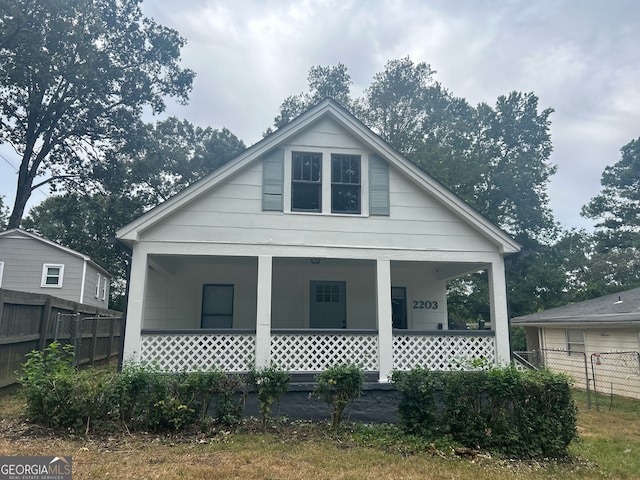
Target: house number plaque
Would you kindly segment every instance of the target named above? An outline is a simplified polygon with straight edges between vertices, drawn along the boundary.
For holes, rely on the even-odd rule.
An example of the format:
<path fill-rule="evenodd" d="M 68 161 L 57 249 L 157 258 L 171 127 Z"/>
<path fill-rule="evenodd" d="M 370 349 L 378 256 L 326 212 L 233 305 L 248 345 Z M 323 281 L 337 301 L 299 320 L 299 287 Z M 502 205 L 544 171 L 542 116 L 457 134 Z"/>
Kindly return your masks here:
<path fill-rule="evenodd" d="M 427 301 L 419 300 L 414 300 L 413 303 L 413 309 L 430 309 L 434 310 L 438 309 L 438 303 L 437 301 L 433 301 L 425 300 Z"/>

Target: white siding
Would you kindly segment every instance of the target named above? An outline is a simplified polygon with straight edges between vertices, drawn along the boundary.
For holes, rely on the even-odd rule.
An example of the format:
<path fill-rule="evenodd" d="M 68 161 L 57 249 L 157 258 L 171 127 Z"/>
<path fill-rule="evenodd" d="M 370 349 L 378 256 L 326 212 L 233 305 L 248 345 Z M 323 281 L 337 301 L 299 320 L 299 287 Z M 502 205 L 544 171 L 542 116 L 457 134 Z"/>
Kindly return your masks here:
<path fill-rule="evenodd" d="M 262 162 L 258 161 L 167 218 L 160 224 L 142 233 L 141 241 L 186 242 L 247 243 L 278 245 L 320 245 L 325 246 L 473 252 L 496 252 L 496 246 L 478 235 L 476 231 L 427 194 L 409 179 L 393 167 L 390 171 L 390 217 L 270 212 L 262 211 Z M 328 143 L 361 148 L 346 136 L 326 133 Z M 323 137 L 310 133 L 298 137 L 297 141 L 311 143 L 314 138 L 318 144 Z M 285 150 L 289 151 L 296 146 L 289 145 Z"/>

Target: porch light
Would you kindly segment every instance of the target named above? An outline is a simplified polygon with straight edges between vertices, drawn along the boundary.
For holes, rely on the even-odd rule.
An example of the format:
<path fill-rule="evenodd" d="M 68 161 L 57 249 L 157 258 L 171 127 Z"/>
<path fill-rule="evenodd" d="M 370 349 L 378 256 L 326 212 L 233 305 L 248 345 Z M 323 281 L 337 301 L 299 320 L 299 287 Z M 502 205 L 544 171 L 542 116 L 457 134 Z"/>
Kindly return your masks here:
<path fill-rule="evenodd" d="M 321 260 L 320 258 L 311 258 L 310 260 L 312 264 L 316 264 L 314 265 L 320 264 Z"/>

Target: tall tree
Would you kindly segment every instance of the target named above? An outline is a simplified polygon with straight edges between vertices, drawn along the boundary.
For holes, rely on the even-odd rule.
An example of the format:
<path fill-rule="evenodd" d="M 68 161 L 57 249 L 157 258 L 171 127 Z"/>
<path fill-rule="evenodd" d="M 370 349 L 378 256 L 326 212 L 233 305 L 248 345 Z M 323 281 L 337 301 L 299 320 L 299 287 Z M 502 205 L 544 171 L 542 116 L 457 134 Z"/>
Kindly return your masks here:
<path fill-rule="evenodd" d="M 351 107 L 350 88 L 352 82 L 345 65 L 340 63 L 334 67 L 326 66 L 317 66 L 311 67 L 307 78 L 309 87 L 309 92 L 290 96 L 285 99 L 280 107 L 280 111 L 274 120 L 273 128 L 276 129 L 284 126 L 311 106 L 321 101 L 326 98 L 331 98 L 335 100 L 343 106 L 347 108 Z M 272 132 L 270 128 L 267 133 Z"/>
<path fill-rule="evenodd" d="M 171 96 L 186 103 L 194 74 L 190 70 L 179 68 L 179 57 L 184 41 L 176 32 L 143 16 L 139 6 L 142 0 L 0 0 L 0 142 L 9 142 L 21 157 L 15 203 L 9 221 L 9 227 L 19 226 L 28 200 L 33 190 L 46 183 L 68 180 L 80 181 L 114 140 L 127 135 L 130 126 L 138 121 L 145 106 L 157 114 L 165 109 L 164 97 Z"/>
<path fill-rule="evenodd" d="M 122 152 L 117 159 L 126 172 L 127 182 L 148 208 L 152 207 L 166 200 L 194 182 L 215 170 L 245 149 L 245 144 L 226 128 L 218 129 L 196 127 L 187 121 L 171 117 L 169 119 L 146 125 L 136 135 L 135 146 L 126 148 L 136 150 L 127 155 Z M 113 172 L 107 171 L 103 178 L 113 178 Z"/>
<path fill-rule="evenodd" d="M 4 231 L 6 229 L 8 222 L 8 214 L 9 216 L 8 209 L 4 203 L 4 199 L 5 197 L 0 195 L 0 231 Z"/>
<path fill-rule="evenodd" d="M 605 168 L 601 178 L 602 191 L 582 208 L 582 216 L 597 220 L 596 227 L 600 235 L 603 249 L 632 247 L 640 248 L 640 137 L 622 147 L 620 160 L 613 165 Z"/>

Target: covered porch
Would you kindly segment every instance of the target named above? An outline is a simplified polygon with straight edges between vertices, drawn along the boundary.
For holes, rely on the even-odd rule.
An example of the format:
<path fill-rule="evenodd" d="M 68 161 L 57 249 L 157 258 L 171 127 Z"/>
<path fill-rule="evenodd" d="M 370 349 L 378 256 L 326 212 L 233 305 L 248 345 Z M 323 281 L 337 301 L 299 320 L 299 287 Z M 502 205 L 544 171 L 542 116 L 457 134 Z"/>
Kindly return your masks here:
<path fill-rule="evenodd" d="M 447 252 L 447 259 L 436 252 L 398 253 L 373 251 L 363 258 L 348 258 L 353 252 L 308 251 L 299 256 L 266 254 L 250 255 L 246 252 L 225 252 L 219 247 L 217 254 L 162 252 L 135 252 L 132 268 L 124 359 L 154 363 L 170 372 L 214 367 L 230 372 L 245 372 L 253 366 L 275 365 L 292 373 L 313 374 L 339 363 L 355 363 L 385 383 L 393 370 L 409 370 L 418 366 L 438 370 L 463 369 L 472 360 L 481 358 L 490 363 L 507 363 L 510 359 L 503 261 L 501 255 Z M 449 330 L 446 287 L 448 279 L 485 269 L 489 274 L 490 292 L 491 330 Z"/>

